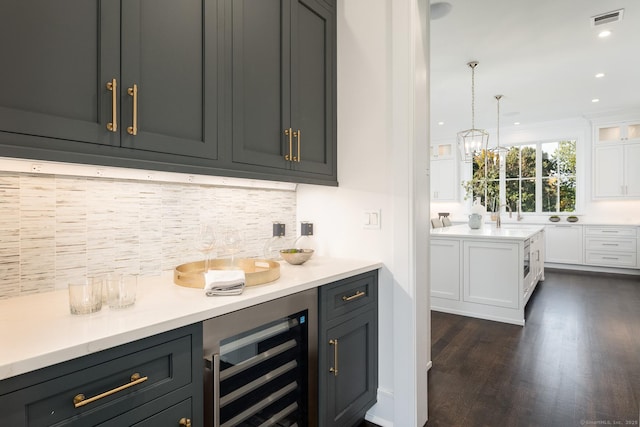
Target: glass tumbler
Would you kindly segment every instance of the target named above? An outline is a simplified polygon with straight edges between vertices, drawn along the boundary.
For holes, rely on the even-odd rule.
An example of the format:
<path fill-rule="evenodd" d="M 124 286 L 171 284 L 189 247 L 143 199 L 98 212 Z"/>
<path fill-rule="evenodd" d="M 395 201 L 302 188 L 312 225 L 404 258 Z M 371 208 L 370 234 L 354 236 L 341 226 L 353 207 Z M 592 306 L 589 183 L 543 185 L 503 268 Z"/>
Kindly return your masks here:
<path fill-rule="evenodd" d="M 68 284 L 69 294 L 69 302 L 71 314 L 87 314 L 99 311 L 102 307 L 102 290 L 103 282 L 102 278 L 96 277 L 88 277 L 87 279 L 72 282 Z"/>
<path fill-rule="evenodd" d="M 115 309 L 128 307 L 134 304 L 136 299 L 137 285 L 138 276 L 133 274 L 127 274 L 116 273 L 108 275 L 106 286 L 107 286 L 107 302 L 110 308 Z"/>

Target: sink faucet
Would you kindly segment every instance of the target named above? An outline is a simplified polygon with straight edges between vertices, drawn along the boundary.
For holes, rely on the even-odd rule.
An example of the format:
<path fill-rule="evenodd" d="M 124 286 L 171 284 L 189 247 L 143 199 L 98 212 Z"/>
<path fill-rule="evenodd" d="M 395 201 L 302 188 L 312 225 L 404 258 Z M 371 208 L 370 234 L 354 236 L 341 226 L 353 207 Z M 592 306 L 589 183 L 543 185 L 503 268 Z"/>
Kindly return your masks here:
<path fill-rule="evenodd" d="M 512 218 L 512 210 L 509 204 L 505 204 L 498 206 L 496 221 L 496 228 L 501 228 L 501 221 L 500 212 L 502 207 L 504 206 L 509 212 L 509 218 Z"/>
<path fill-rule="evenodd" d="M 518 200 L 517 207 L 517 221 L 521 221 L 523 218 L 521 214 L 521 204 L 520 200 Z"/>

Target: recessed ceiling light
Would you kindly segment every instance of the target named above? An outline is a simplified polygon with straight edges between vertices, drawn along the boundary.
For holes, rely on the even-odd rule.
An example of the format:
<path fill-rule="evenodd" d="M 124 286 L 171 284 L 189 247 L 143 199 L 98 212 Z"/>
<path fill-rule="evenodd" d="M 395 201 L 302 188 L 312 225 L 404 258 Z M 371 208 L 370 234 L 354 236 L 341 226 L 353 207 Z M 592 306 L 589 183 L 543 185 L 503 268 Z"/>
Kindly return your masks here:
<path fill-rule="evenodd" d="M 595 73 L 595 78 L 602 78 L 606 75 L 603 73 L 597 73 L 596 75 Z"/>
<path fill-rule="evenodd" d="M 444 122 L 440 121 L 441 122 L 438 122 L 439 127 L 440 126 L 444 125 Z"/>
<path fill-rule="evenodd" d="M 605 30 L 601 32 L 597 35 L 601 38 L 603 38 L 607 37 L 611 35 L 611 31 L 607 30 Z"/>
<path fill-rule="evenodd" d="M 592 103 L 596 103 L 600 101 L 598 98 L 595 98 L 591 100 Z"/>
<path fill-rule="evenodd" d="M 520 122 L 514 122 L 514 125 L 520 125 Z"/>

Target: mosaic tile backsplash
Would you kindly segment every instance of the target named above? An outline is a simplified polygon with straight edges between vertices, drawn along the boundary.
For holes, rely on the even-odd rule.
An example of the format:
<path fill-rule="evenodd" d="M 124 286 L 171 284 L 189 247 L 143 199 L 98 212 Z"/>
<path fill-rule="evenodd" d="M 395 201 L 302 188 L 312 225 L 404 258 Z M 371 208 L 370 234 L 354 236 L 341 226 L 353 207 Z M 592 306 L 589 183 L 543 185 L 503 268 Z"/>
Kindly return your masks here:
<path fill-rule="evenodd" d="M 193 246 L 193 237 L 199 224 L 212 223 L 216 230 L 239 229 L 243 234 L 243 247 L 239 257 L 262 257 L 264 244 L 271 237 L 273 220 L 286 223 L 287 237 L 295 237 L 296 193 L 285 190 L 249 189 L 201 185 L 13 173 L 0 173 L 0 298 L 5 299 L 25 294 L 43 292 L 66 288 L 69 281 L 75 278 L 114 271 L 130 272 L 145 275 L 157 275 L 182 263 L 202 259 L 202 255 Z"/>

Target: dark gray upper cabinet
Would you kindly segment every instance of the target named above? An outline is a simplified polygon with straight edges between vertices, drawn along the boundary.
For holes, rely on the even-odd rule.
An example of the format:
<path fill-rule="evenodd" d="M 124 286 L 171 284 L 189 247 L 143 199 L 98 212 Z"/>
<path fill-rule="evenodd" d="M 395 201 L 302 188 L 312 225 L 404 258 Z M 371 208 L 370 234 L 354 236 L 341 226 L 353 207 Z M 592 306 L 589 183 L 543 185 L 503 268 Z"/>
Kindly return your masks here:
<path fill-rule="evenodd" d="M 6 0 L 0 6 L 0 54 L 4 62 L 0 70 L 0 156 L 250 178 L 337 185 L 336 132 L 335 7 L 323 0 L 79 0 Z"/>
<path fill-rule="evenodd" d="M 46 0 L 8 0 L 0 8 L 0 36 L 11 43 L 0 43 L 0 54 L 7 66 L 0 67 L 0 131 L 12 133 L 1 137 L 2 142 L 73 153 L 96 154 L 154 160 L 160 159 L 121 150 L 100 151 L 72 143 L 91 143 L 208 159 L 217 159 L 218 105 L 217 83 L 218 43 L 217 1 L 210 0 L 130 0 L 123 2 L 116 0 L 61 0 L 54 3 Z M 137 88 L 136 110 L 131 90 Z M 48 139 L 25 139 L 24 136 L 40 137 Z M 137 123 L 133 131 L 134 114 Z"/>
<path fill-rule="evenodd" d="M 3 63 L 0 69 L 0 131 L 16 134 L 54 138 L 45 146 L 54 146 L 57 139 L 112 145 L 120 143 L 118 137 L 105 129 L 110 120 L 111 98 L 107 95 L 106 82 L 115 79 L 119 82 L 119 51 L 120 45 L 119 22 L 119 1 L 104 1 L 68 0 L 52 2 L 47 0 L 5 0 L 0 7 L 0 55 Z"/>
<path fill-rule="evenodd" d="M 232 23 L 227 35 L 227 53 L 231 57 L 226 74 L 230 117 L 227 137 L 232 149 L 232 162 L 257 171 L 262 167 L 283 169 L 287 175 L 324 175 L 323 179 L 336 181 L 335 158 L 336 143 L 335 116 L 335 15 L 324 5 L 316 0 L 226 0 L 227 21 Z"/>
<path fill-rule="evenodd" d="M 123 147 L 211 159 L 217 159 L 217 14 L 215 2 L 202 0 L 129 0 L 122 3 L 122 74 L 120 92 L 122 125 L 120 129 Z M 136 122 L 135 136 L 132 129 L 134 117 Z"/>

